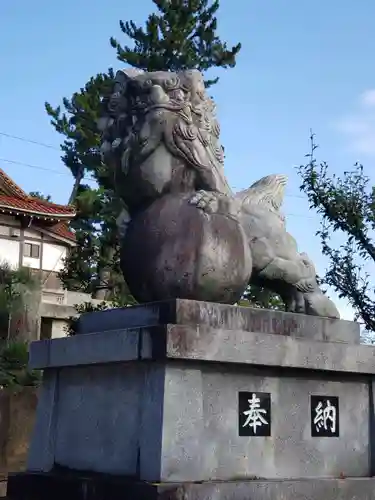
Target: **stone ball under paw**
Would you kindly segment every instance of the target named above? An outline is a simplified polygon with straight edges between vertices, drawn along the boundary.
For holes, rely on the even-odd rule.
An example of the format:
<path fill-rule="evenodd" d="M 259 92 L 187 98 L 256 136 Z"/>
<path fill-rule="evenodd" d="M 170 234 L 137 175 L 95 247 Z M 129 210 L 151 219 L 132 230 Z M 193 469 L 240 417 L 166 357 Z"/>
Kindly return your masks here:
<path fill-rule="evenodd" d="M 189 202 L 191 194 L 169 194 L 157 200 L 148 208 L 136 216 L 131 222 L 122 243 L 121 254 L 121 267 L 126 281 L 132 294 L 141 303 L 178 298 L 233 304 L 240 299 L 249 281 L 252 268 L 251 254 L 242 227 L 233 219 L 221 214 L 207 214 Z"/>

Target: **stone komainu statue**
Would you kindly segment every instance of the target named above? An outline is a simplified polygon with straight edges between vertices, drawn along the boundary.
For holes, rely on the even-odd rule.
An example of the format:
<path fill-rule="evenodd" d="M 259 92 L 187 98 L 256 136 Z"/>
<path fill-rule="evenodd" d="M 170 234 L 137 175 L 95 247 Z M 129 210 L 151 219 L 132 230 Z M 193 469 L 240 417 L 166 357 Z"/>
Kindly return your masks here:
<path fill-rule="evenodd" d="M 286 231 L 284 218 L 280 212 L 287 180 L 284 175 L 271 175 L 260 180 L 248 189 L 236 194 L 232 193 L 225 177 L 223 149 L 219 141 L 220 127 L 215 115 L 214 103 L 206 94 L 201 73 L 194 70 L 179 72 L 143 72 L 135 69 L 117 72 L 112 95 L 103 100 L 103 117 L 98 121 L 102 134 L 102 156 L 113 172 L 115 185 L 125 207 L 118 223 L 122 240 L 121 265 L 125 279 L 132 293 L 140 303 L 175 298 L 184 298 L 214 302 L 235 303 L 242 295 L 249 281 L 266 287 L 280 294 L 288 311 L 332 317 L 339 317 L 337 309 L 318 287 L 314 265 L 305 254 L 299 253 L 294 238 Z"/>

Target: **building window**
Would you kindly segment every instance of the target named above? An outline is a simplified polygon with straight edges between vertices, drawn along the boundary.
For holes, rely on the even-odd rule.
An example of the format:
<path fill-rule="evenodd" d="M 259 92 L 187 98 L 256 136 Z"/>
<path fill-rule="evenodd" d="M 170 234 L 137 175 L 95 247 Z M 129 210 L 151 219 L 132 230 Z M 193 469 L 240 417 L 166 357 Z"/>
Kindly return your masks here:
<path fill-rule="evenodd" d="M 50 340 L 52 337 L 53 320 L 52 318 L 48 318 L 42 317 L 41 319 L 40 336 L 40 340 Z"/>
<path fill-rule="evenodd" d="M 23 253 L 24 257 L 39 258 L 40 256 L 40 245 L 36 244 L 28 243 L 24 243 L 24 248 Z"/>

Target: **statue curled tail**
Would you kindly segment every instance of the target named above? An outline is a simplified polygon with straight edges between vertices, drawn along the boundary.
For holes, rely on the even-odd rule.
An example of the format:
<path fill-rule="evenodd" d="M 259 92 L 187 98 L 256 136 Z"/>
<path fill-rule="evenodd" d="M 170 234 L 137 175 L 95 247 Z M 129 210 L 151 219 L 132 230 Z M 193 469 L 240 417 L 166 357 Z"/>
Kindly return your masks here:
<path fill-rule="evenodd" d="M 315 266 L 306 253 L 299 253 L 295 239 L 286 231 L 285 218 L 280 210 L 283 202 L 288 176 L 276 174 L 267 176 L 257 181 L 249 188 L 236 194 L 235 198 L 241 203 L 241 220 L 251 251 L 253 262 L 252 282 L 278 293 L 284 301 L 287 311 L 334 318 L 340 318 L 338 310 L 331 300 L 324 294 L 317 283 Z"/>

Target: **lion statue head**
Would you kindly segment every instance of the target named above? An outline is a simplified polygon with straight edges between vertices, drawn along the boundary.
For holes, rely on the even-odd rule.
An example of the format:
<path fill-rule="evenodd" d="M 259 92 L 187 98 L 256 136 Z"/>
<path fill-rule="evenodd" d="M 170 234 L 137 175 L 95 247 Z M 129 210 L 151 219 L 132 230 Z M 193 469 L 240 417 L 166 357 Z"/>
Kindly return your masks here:
<path fill-rule="evenodd" d="M 165 173 L 166 167 L 160 164 L 160 156 L 154 155 L 162 146 L 178 165 L 183 165 L 185 169 L 196 172 L 197 176 L 203 178 L 201 185 L 197 184 L 196 189 L 208 189 L 229 193 L 229 187 L 225 178 L 223 165 L 224 161 L 223 149 L 219 141 L 220 127 L 215 114 L 215 105 L 207 95 L 201 73 L 195 70 L 188 70 L 180 72 L 145 72 L 128 68 L 117 72 L 112 93 L 102 101 L 103 113 L 97 125 L 102 133 L 102 143 L 101 150 L 104 161 L 124 176 L 137 169 L 143 169 L 149 182 L 160 183 L 160 178 L 164 176 L 165 185 L 156 187 L 157 192 L 167 189 L 175 172 L 172 167 L 169 174 L 170 178 Z M 147 163 L 150 157 L 156 158 L 153 164 Z M 154 178 L 151 171 L 157 172 L 158 168 L 160 172 Z M 162 167 L 164 171 L 160 174 Z"/>

